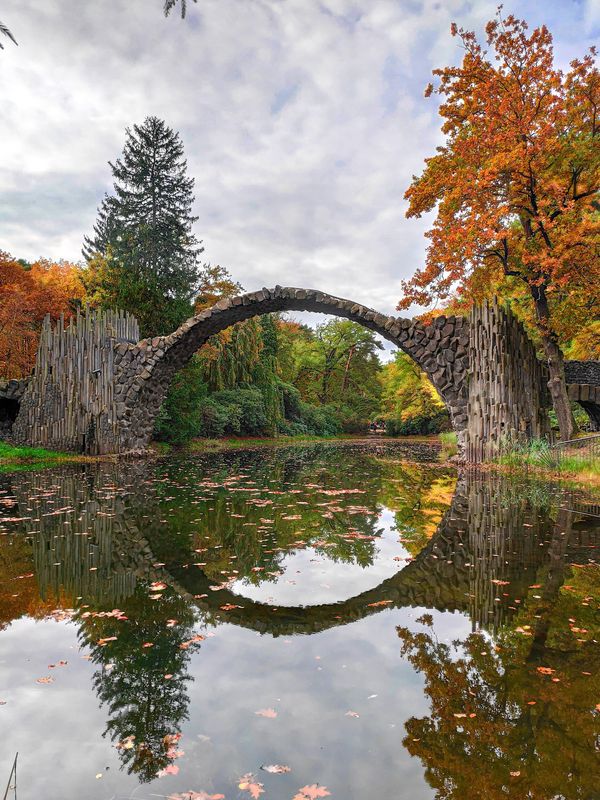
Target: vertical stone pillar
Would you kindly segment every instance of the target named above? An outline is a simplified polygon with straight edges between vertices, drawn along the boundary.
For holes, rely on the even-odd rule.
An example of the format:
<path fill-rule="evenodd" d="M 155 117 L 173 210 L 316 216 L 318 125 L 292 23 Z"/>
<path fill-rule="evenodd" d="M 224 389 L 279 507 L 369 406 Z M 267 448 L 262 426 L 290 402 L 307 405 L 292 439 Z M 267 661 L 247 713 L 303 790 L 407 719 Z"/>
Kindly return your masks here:
<path fill-rule="evenodd" d="M 512 443 L 547 437 L 550 433 L 547 411 L 549 406 L 546 370 L 537 358 L 535 350 L 522 325 L 508 309 L 499 307 L 498 300 L 473 308 L 470 319 L 470 368 L 467 410 L 468 419 L 465 456 L 469 462 L 478 463 L 495 458 Z"/>
<path fill-rule="evenodd" d="M 79 313 L 66 328 L 62 317 L 54 327 L 47 317 L 40 336 L 35 368 L 22 398 L 18 415 L 12 428 L 10 438 L 15 444 L 91 454 L 118 453 L 121 449 L 121 434 L 115 394 L 117 380 L 114 350 L 117 342 L 136 342 L 140 336 L 136 319 L 120 311 Z"/>

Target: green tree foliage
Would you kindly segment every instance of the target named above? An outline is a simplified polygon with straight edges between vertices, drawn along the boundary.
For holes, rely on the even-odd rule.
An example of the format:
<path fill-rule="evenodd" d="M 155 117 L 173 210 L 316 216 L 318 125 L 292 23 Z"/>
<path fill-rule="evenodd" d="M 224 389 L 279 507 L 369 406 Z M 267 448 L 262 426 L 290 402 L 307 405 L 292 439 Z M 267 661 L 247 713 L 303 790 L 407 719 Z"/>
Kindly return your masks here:
<path fill-rule="evenodd" d="M 194 179 L 187 176 L 187 165 L 180 136 L 157 117 L 148 117 L 143 123 L 127 130 L 125 147 L 121 158 L 110 164 L 114 180 L 114 195 L 105 195 L 99 210 L 93 234 L 85 238 L 83 252 L 88 264 L 86 280 L 88 293 L 92 302 L 103 307 L 117 307 L 133 312 L 138 319 L 143 336 L 169 333 L 192 313 L 192 303 L 198 288 L 199 275 L 198 256 L 203 251 L 191 228 L 196 219 L 192 213 Z"/>
<path fill-rule="evenodd" d="M 333 407 L 343 428 L 349 431 L 365 431 L 370 419 L 378 414 L 381 389 L 377 376 L 381 366 L 377 351 L 381 346 L 372 332 L 355 323 L 344 320 L 334 319 L 318 326 L 315 332 L 308 328 L 301 328 L 286 349 L 286 380 L 298 387 L 304 401 L 314 405 Z"/>
<path fill-rule="evenodd" d="M 195 620 L 193 609 L 171 589 L 152 602 L 148 602 L 149 587 L 138 585 L 134 594 L 124 601 L 122 611 L 127 618 L 124 622 L 109 613 L 104 616 L 91 616 L 81 622 L 80 640 L 90 648 L 92 662 L 98 666 L 93 679 L 94 688 L 108 713 L 106 732 L 117 747 L 124 765 L 142 782 L 150 782 L 173 761 L 172 750 L 184 721 L 188 718 L 189 697 L 186 686 L 192 679 L 188 672 L 189 657 L 200 647 L 193 631 Z"/>
<path fill-rule="evenodd" d="M 195 355 L 187 366 L 175 375 L 166 398 L 160 410 L 156 423 L 155 434 L 159 440 L 164 440 L 176 445 L 181 445 L 198 434 L 201 427 L 202 417 L 200 404 L 207 391 L 202 364 L 198 355 Z"/>
<path fill-rule="evenodd" d="M 419 368 L 415 361 L 403 352 L 398 351 L 393 361 L 383 366 L 379 376 L 382 388 L 381 403 L 382 413 L 386 421 L 386 431 L 392 435 L 426 434 L 438 432 L 448 425 L 448 417 L 443 402 L 424 372 Z"/>

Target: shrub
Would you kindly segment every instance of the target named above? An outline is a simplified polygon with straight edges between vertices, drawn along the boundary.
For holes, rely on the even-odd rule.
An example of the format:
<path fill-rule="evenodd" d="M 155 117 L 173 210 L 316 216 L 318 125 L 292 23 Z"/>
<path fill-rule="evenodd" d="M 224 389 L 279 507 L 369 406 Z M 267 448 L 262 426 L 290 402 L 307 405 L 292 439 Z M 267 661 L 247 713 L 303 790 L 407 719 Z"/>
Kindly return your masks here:
<path fill-rule="evenodd" d="M 405 420 L 400 419 L 396 417 L 389 417 L 385 419 L 386 433 L 391 436 L 425 435 L 439 433 L 448 429 L 449 425 L 449 419 L 446 410 L 442 410 L 433 416 L 415 416 Z"/>
<path fill-rule="evenodd" d="M 169 442 L 177 446 L 183 444 L 197 434 L 201 426 L 201 403 L 207 392 L 207 387 L 203 380 L 202 368 L 199 360 L 195 355 L 188 365 L 174 377 L 166 397 L 157 416 L 154 434 L 158 440 Z"/>
<path fill-rule="evenodd" d="M 211 400 L 227 409 L 228 420 L 225 426 L 225 434 L 263 435 L 268 431 L 269 423 L 262 391 L 255 387 L 249 388 L 238 388 L 234 390 L 225 390 L 211 394 Z"/>

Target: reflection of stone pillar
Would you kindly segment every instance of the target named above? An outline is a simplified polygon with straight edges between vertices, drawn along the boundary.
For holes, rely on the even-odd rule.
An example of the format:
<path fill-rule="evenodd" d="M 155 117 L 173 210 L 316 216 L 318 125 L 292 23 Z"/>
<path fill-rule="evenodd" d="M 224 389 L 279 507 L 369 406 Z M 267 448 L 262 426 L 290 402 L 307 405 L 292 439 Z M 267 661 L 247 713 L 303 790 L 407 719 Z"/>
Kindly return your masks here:
<path fill-rule="evenodd" d="M 538 568 L 548 560 L 547 538 L 550 525 L 545 515 L 540 519 L 539 504 L 530 501 L 523 489 L 501 476 L 475 473 L 468 475 L 465 485 L 468 508 L 467 520 L 471 578 L 469 596 L 469 611 L 474 627 L 497 629 L 503 624 L 507 611 L 515 611 L 522 597 L 526 596 L 528 586 L 534 581 Z"/>
<path fill-rule="evenodd" d="M 521 324 L 508 309 L 501 308 L 495 298 L 492 303 L 486 303 L 473 309 L 470 320 L 470 364 L 467 441 L 466 454 L 468 461 L 476 463 L 494 459 L 508 443 L 547 437 L 550 431 L 547 413 L 549 402 L 545 369 L 537 358 L 534 347 Z"/>
<path fill-rule="evenodd" d="M 136 486 L 142 487 L 148 466 L 139 462 L 125 466 L 70 467 L 63 471 L 20 474 L 13 491 L 25 518 L 25 531 L 32 541 L 35 571 L 42 596 L 66 594 L 70 601 L 81 596 L 93 601 L 115 603 L 134 592 L 137 577 L 148 573 L 152 568 L 152 554 L 135 521 L 136 501 L 131 495 Z M 149 487 L 144 487 L 143 508 L 148 508 Z"/>

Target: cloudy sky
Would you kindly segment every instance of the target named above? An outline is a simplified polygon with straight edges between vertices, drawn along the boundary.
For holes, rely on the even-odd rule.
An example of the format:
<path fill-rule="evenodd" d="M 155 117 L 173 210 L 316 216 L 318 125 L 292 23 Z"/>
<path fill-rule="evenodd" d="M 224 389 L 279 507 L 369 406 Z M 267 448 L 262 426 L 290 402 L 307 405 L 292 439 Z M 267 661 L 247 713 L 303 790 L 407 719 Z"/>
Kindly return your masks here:
<path fill-rule="evenodd" d="M 120 155 L 126 127 L 152 114 L 163 118 L 182 135 L 191 174 L 196 178 L 197 235 L 204 240 L 206 260 L 227 266 L 247 290 L 279 284 L 319 288 L 391 312 L 400 296 L 400 282 L 423 263 L 427 220 L 405 220 L 403 194 L 411 178 L 440 140 L 435 98 L 422 98 L 432 68 L 459 60 L 461 51 L 449 34 L 450 21 L 478 29 L 494 14 L 497 0 L 198 0 L 183 22 L 176 13 L 164 19 L 161 0 L 0 0 L 0 18 L 19 40 L 16 48 L 6 38 L 0 56 L 0 248 L 30 260 L 40 256 L 79 260 L 83 235 L 91 230 L 98 202 L 112 184 L 107 161 Z M 546 22 L 554 33 L 558 60 L 564 64 L 600 39 L 600 0 L 515 0 L 504 7 L 536 24 Z"/>

